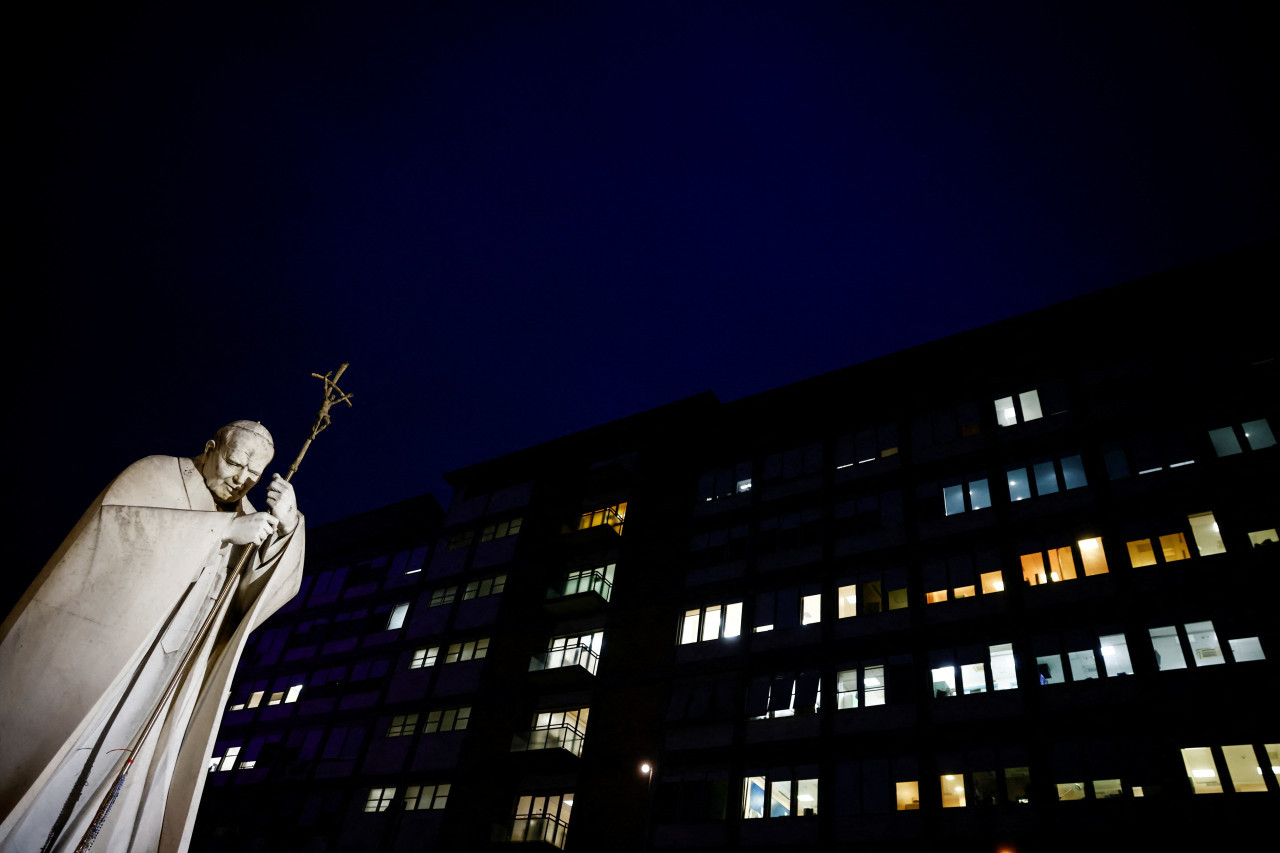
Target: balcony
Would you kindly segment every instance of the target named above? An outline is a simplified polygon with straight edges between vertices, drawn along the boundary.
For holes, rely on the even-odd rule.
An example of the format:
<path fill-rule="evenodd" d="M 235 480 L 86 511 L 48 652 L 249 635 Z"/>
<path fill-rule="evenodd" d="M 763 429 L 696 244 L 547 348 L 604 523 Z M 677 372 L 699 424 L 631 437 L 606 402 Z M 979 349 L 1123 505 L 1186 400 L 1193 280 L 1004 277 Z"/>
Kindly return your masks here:
<path fill-rule="evenodd" d="M 513 820 L 510 842 L 542 842 L 549 844 L 558 849 L 563 849 L 568 827 L 567 822 L 548 816 L 523 818 L 519 817 Z"/>
<path fill-rule="evenodd" d="M 567 574 L 563 583 L 547 590 L 545 606 L 549 612 L 559 617 L 582 615 L 601 608 L 610 600 L 612 590 L 613 564 L 592 570 L 571 571 Z"/>
<path fill-rule="evenodd" d="M 559 725 L 543 728 L 536 728 L 526 732 L 517 733 L 513 738 L 511 752 L 561 749 L 580 758 L 584 741 L 584 734 L 569 725 Z"/>
<path fill-rule="evenodd" d="M 529 673 L 550 670 L 570 670 L 574 669 L 585 670 L 587 674 L 594 676 L 597 670 L 600 655 L 594 651 L 590 642 L 582 641 L 571 645 L 553 646 L 546 652 L 533 656 L 529 668 Z"/>

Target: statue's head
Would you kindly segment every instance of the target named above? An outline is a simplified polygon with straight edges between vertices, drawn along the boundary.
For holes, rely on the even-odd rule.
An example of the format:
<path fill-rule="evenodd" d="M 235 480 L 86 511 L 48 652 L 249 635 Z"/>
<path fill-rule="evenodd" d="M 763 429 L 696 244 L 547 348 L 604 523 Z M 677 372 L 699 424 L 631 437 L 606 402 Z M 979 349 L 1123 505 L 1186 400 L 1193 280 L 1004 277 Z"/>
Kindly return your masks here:
<path fill-rule="evenodd" d="M 232 422 L 218 431 L 215 437 L 206 443 L 203 454 L 195 460 L 213 497 L 220 503 L 233 504 L 243 498 L 256 483 L 274 455 L 274 446 L 270 433 L 258 422 L 241 420 Z"/>

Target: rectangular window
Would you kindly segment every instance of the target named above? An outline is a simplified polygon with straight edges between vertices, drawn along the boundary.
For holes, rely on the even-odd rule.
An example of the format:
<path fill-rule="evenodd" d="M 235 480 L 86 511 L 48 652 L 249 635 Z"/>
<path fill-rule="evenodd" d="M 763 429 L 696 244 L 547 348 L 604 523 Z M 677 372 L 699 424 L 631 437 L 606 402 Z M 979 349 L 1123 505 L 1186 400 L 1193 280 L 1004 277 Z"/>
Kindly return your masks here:
<path fill-rule="evenodd" d="M 458 708 L 433 710 L 429 712 L 423 726 L 423 732 L 428 734 L 440 732 L 461 731 L 467 728 L 472 710 L 471 706 L 463 706 Z"/>
<path fill-rule="evenodd" d="M 403 602 L 395 605 L 389 617 L 386 628 L 388 630 L 393 630 L 401 628 L 403 626 L 409 606 L 409 602 Z"/>
<path fill-rule="evenodd" d="M 1158 668 L 1161 671 L 1180 669 L 1185 669 L 1187 665 L 1175 626 L 1165 626 L 1149 629 L 1150 636 Z"/>
<path fill-rule="evenodd" d="M 395 797 L 396 787 L 388 787 L 386 788 L 374 788 L 370 789 L 364 809 L 365 813 L 382 812 L 386 810 Z"/>
<path fill-rule="evenodd" d="M 453 603 L 456 599 L 457 589 L 456 585 L 444 588 L 434 590 L 428 606 L 433 607 L 445 605 Z"/>
<path fill-rule="evenodd" d="M 1211 621 L 1195 622 L 1184 625 L 1192 652 L 1194 662 L 1196 666 L 1204 666 L 1217 665 L 1225 663 L 1225 659 L 1215 631 Z"/>
<path fill-rule="evenodd" d="M 1195 794 L 1213 794 L 1222 793 L 1223 789 L 1215 765 L 1211 749 L 1207 747 L 1193 747 L 1180 750 L 1189 781 Z"/>
<path fill-rule="evenodd" d="M 941 774 L 940 779 L 940 790 L 943 808 L 962 808 L 966 806 L 965 788 L 963 774 Z"/>
<path fill-rule="evenodd" d="M 744 777 L 742 815 L 744 819 L 773 818 L 797 816 L 815 816 L 818 812 L 818 782 L 817 778 L 803 779 L 777 778 L 755 775 Z"/>
<path fill-rule="evenodd" d="M 1127 641 L 1123 633 L 1109 635 L 1104 635 L 1099 638 L 1101 652 L 1107 676 L 1112 677 L 1119 675 L 1133 675 L 1133 669 L 1127 646 Z"/>
<path fill-rule="evenodd" d="M 418 719 L 418 714 L 401 715 L 394 716 L 386 736 L 391 737 L 412 736 L 416 730 Z"/>
<path fill-rule="evenodd" d="M 1242 428 L 1250 448 L 1255 451 L 1275 446 L 1276 442 L 1268 422 L 1265 418 L 1243 423 Z"/>
<path fill-rule="evenodd" d="M 1221 537 L 1218 526 L 1212 512 L 1204 512 L 1187 515 L 1190 524 L 1199 555 L 1204 556 L 1222 553 L 1226 550 Z"/>
<path fill-rule="evenodd" d="M 1018 685 L 1015 660 L 1011 643 L 992 645 L 989 648 L 991 675 L 993 687 L 996 691 L 1016 689 Z"/>
<path fill-rule="evenodd" d="M 490 638 L 481 638 L 476 640 L 450 644 L 445 657 L 444 663 L 449 664 L 482 659 L 486 656 Z"/>
<path fill-rule="evenodd" d="M 448 552 L 468 547 L 474 539 L 474 529 L 469 529 L 455 532 L 450 536 L 447 547 Z"/>
<path fill-rule="evenodd" d="M 550 795 L 527 795 L 519 797 L 513 822 L 510 840 L 514 842 L 545 842 L 559 849 L 564 849 L 574 797 L 573 792 Z"/>
<path fill-rule="evenodd" d="M 709 605 L 703 608 L 686 611 L 681 624 L 680 644 L 689 644 L 697 642 L 739 637 L 741 635 L 742 615 L 742 602 L 733 602 L 725 604 Z"/>
<path fill-rule="evenodd" d="M 451 785 L 445 782 L 445 784 L 407 787 L 404 803 L 405 810 L 415 810 L 442 809 L 446 807 Z M 389 789 L 394 797 L 394 789 Z"/>
<path fill-rule="evenodd" d="M 880 664 L 870 664 L 860 668 L 854 668 L 837 672 L 837 709 L 855 709 L 859 707 L 860 696 L 864 707 L 884 705 L 886 684 L 884 666 Z M 861 694 L 859 690 L 859 672 L 861 672 Z"/>
<path fill-rule="evenodd" d="M 749 492 L 752 485 L 752 463 L 748 461 L 725 467 L 717 470 L 704 473 L 700 476 L 698 486 L 698 498 L 703 501 L 711 501 Z"/>
<path fill-rule="evenodd" d="M 817 623 L 821 620 L 821 593 L 806 595 L 801 596 L 801 624 L 805 625 Z"/>
<path fill-rule="evenodd" d="M 985 693 L 986 689 L 985 664 L 979 662 L 960 666 L 962 687 L 964 694 Z"/>
<path fill-rule="evenodd" d="M 610 527 L 616 532 L 621 534 L 623 529 L 627 510 L 627 502 L 621 502 L 615 505 L 604 507 L 581 514 L 578 524 L 578 531 L 606 525 Z"/>
<path fill-rule="evenodd" d="M 1043 416 L 1038 391 L 1033 389 L 1017 394 L 1017 409 L 1012 396 L 1000 398 L 994 401 L 997 423 L 1001 426 L 1010 426 L 1023 422 L 1038 419 Z"/>
<path fill-rule="evenodd" d="M 918 810 L 920 806 L 918 781 L 900 781 L 895 783 L 896 811 Z"/>
<path fill-rule="evenodd" d="M 530 671 L 573 666 L 581 666 L 594 676 L 597 670 L 602 642 L 603 632 L 599 631 L 589 634 L 565 636 L 553 638 L 550 642 L 547 652 L 534 658 L 530 666 Z"/>
<path fill-rule="evenodd" d="M 817 671 L 759 676 L 753 678 L 749 685 L 746 710 L 747 716 L 755 719 L 778 718 L 817 712 L 820 706 L 820 677 Z"/>
<path fill-rule="evenodd" d="M 762 480 L 787 479 L 820 472 L 822 467 L 822 444 L 816 443 L 804 447 L 794 448 L 783 452 L 771 454 L 765 457 Z"/>
<path fill-rule="evenodd" d="M 1234 790 L 1239 793 L 1252 792 L 1266 792 L 1267 787 L 1252 744 L 1222 746 L 1222 748 L 1227 768 Z"/>
<path fill-rule="evenodd" d="M 518 534 L 520 530 L 522 522 L 522 518 L 516 518 L 488 525 L 482 529 L 480 541 L 482 543 Z"/>
<path fill-rule="evenodd" d="M 857 615 L 857 584 L 850 584 L 848 585 L 840 586 L 837 591 L 837 616 L 842 619 L 852 617 Z"/>
<path fill-rule="evenodd" d="M 421 648 L 414 651 L 410 664 L 411 669 L 430 667 L 435 665 L 439 654 L 439 647 L 431 647 L 429 648 Z"/>
<path fill-rule="evenodd" d="M 595 592 L 606 601 L 610 601 L 616 563 L 611 563 L 591 569 L 571 571 L 567 574 L 563 590 L 561 594 L 567 596 L 591 592 Z"/>
<path fill-rule="evenodd" d="M 1262 660 L 1266 659 L 1258 637 L 1249 637 L 1238 639 L 1232 639 L 1228 641 L 1234 661 L 1238 663 L 1243 662 Z"/>
<path fill-rule="evenodd" d="M 1232 427 L 1209 430 L 1209 436 L 1216 454 L 1219 458 L 1231 455 L 1239 454 L 1243 451 Z"/>
<path fill-rule="evenodd" d="M 970 510 L 989 508 L 991 504 L 988 482 L 986 478 L 970 478 L 965 483 L 943 487 L 944 511 L 947 516 L 955 515 Z"/>
<path fill-rule="evenodd" d="M 499 594 L 504 591 L 507 576 L 503 574 L 481 580 L 468 582 L 463 595 L 463 600 L 470 600 L 476 598 Z"/>
<path fill-rule="evenodd" d="M 1078 540 L 1077 545 L 1081 555 L 1081 562 L 1085 576 L 1092 576 L 1109 573 L 1101 537 L 1093 537 Z"/>
<path fill-rule="evenodd" d="M 530 730 L 527 734 L 518 734 L 513 741 L 513 751 L 520 751 L 562 748 L 576 756 L 581 755 L 589 713 L 589 707 L 567 710 L 538 712 L 534 716 Z"/>

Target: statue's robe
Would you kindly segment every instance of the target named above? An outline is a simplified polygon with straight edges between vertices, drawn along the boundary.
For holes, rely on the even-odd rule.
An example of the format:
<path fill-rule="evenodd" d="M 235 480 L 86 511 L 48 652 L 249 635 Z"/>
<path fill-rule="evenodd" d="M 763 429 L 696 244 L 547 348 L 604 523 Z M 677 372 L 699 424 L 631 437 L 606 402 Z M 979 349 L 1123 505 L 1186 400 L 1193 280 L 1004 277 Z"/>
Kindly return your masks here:
<path fill-rule="evenodd" d="M 139 732 L 214 603 L 242 549 L 222 542 L 234 517 L 254 511 L 245 499 L 232 511 L 220 511 L 193 460 L 155 455 L 129 466 L 94 502 L 0 628 L 0 852 L 35 853 L 43 847 L 90 755 L 92 770 L 53 850 L 74 850 L 122 764 L 125 749 Z M 219 609 L 214 628 L 181 672 L 179 685 L 136 755 L 133 765 L 93 849 L 110 853 L 176 853 L 187 848 L 215 738 L 234 670 L 248 633 L 297 593 L 301 579 L 304 535 L 302 522 L 288 537 L 271 538 L 254 556 L 235 593 Z"/>

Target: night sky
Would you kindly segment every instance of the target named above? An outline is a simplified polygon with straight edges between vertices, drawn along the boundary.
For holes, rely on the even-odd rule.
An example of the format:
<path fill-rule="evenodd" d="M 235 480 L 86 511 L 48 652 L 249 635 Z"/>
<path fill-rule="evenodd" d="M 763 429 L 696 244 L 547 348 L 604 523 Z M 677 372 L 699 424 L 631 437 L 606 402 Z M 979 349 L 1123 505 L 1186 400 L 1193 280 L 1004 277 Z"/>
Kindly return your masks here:
<path fill-rule="evenodd" d="M 430 491 L 448 503 L 443 472 L 709 389 L 726 401 L 1245 245 L 1277 233 L 1277 56 L 1259 3 L 479 2 L 409 4 L 161 4 L 139 11 L 53 7 L 9 33 L 22 52 L 21 73 L 10 78 L 10 205 L 14 213 L 6 393 L 20 540 L 6 572 L 15 598 L 93 497 L 122 467 L 147 454 L 195 455 L 217 427 L 234 418 L 260 419 L 276 434 L 279 468 L 293 459 L 320 398 L 316 373 L 351 362 L 343 385 L 357 396 L 315 445 L 294 482 L 312 525 Z"/>

